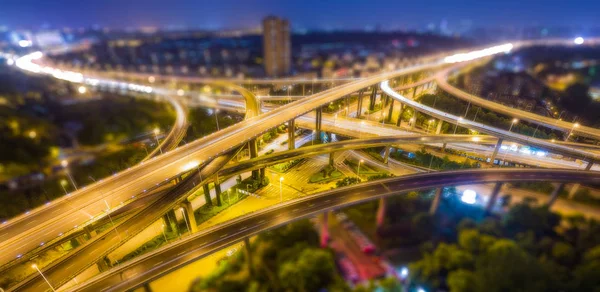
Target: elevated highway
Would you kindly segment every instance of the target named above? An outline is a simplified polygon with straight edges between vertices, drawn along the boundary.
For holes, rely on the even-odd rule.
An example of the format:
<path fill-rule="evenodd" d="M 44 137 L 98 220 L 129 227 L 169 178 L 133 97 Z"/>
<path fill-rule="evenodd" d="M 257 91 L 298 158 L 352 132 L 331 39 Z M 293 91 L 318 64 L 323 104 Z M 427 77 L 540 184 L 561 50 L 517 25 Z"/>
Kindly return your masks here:
<path fill-rule="evenodd" d="M 592 183 L 600 183 L 600 174 L 596 172 L 567 170 L 543 169 L 480 169 L 430 173 L 410 175 L 381 180 L 340 188 L 284 203 L 243 216 L 190 236 L 182 240 L 163 247 L 110 270 L 68 291 L 123 291 L 141 286 L 146 283 L 216 251 L 254 235 L 303 218 L 379 198 L 414 191 L 466 184 L 479 184 L 497 182 L 516 182 L 539 181 Z"/>

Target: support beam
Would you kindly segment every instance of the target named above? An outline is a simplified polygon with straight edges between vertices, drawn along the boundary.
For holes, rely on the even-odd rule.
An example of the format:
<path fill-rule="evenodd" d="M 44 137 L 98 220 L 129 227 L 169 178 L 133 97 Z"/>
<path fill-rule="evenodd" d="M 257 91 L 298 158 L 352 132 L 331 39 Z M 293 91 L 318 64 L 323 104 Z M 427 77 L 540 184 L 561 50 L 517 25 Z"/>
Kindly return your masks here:
<path fill-rule="evenodd" d="M 293 119 L 289 121 L 288 122 L 288 150 L 292 150 L 295 149 L 295 120 Z"/>
<path fill-rule="evenodd" d="M 315 141 L 320 141 L 321 137 L 321 133 L 322 129 L 321 127 L 322 123 L 322 107 L 318 107 L 316 110 L 315 127 L 315 134 L 316 136 Z"/>
<path fill-rule="evenodd" d="M 254 158 L 258 157 L 258 150 L 256 138 L 254 139 L 253 139 L 248 142 L 248 146 L 249 150 L 250 158 Z M 254 180 L 258 180 L 259 178 L 259 174 L 258 170 L 252 170 L 252 177 Z"/>
<path fill-rule="evenodd" d="M 334 152 L 330 152 L 329 157 L 329 166 L 333 167 L 334 165 Z"/>
<path fill-rule="evenodd" d="M 394 101 L 396 101 L 392 98 L 389 99 L 391 100 L 389 109 L 387 118 L 387 122 L 390 122 L 392 119 L 393 110 L 394 106 Z"/>
<path fill-rule="evenodd" d="M 386 146 L 386 147 L 384 152 L 383 163 L 388 164 L 390 152 L 391 152 L 391 146 Z"/>
<path fill-rule="evenodd" d="M 490 159 L 490 163 L 493 164 L 495 159 L 497 155 L 499 150 L 501 147 L 503 140 L 504 139 L 499 138 L 497 142 L 492 155 Z"/>
<path fill-rule="evenodd" d="M 376 99 L 377 93 L 377 86 L 373 86 L 370 98 L 369 109 L 371 111 L 373 111 L 375 106 Z"/>
<path fill-rule="evenodd" d="M 399 103 L 399 111 L 398 118 L 396 124 L 397 127 L 400 127 L 401 125 L 402 120 L 402 116 L 404 109 L 403 104 L 401 103 Z"/>
<path fill-rule="evenodd" d="M 205 203 L 210 206 L 212 205 L 212 199 L 211 201 L 210 191 L 208 183 L 203 185 L 203 190 L 205 199 Z"/>
<path fill-rule="evenodd" d="M 435 189 L 435 194 L 432 203 L 430 207 L 429 214 L 431 215 L 435 215 L 436 212 L 439 207 L 440 199 L 441 201 L 442 192 L 442 188 L 439 188 Z"/>
<path fill-rule="evenodd" d="M 592 167 L 594 163 L 592 162 L 594 161 L 589 161 L 585 169 L 587 171 L 591 170 Z"/>
<path fill-rule="evenodd" d="M 325 211 L 327 212 L 322 213 L 320 222 L 321 226 L 320 241 L 321 247 L 327 247 L 328 245 L 329 238 L 328 221 L 329 212 Z"/>
<path fill-rule="evenodd" d="M 359 92 L 359 96 L 357 104 L 357 114 L 356 118 L 358 118 L 360 117 L 362 113 L 363 99 L 364 89 L 361 89 Z"/>
<path fill-rule="evenodd" d="M 246 259 L 246 261 L 248 265 L 249 274 L 253 275 L 253 269 L 252 252 L 250 242 L 248 237 L 245 237 L 244 240 L 244 247 Z"/>
<path fill-rule="evenodd" d="M 221 195 L 222 191 L 221 190 L 220 183 L 217 181 L 215 181 L 215 190 L 216 196 L 217 206 L 222 206 Z"/>
<path fill-rule="evenodd" d="M 172 232 L 179 234 L 178 225 L 176 219 L 175 211 L 172 209 L 166 213 L 163 217 L 164 223 L 165 221 L 166 230 Z"/>
<path fill-rule="evenodd" d="M 547 209 L 548 208 L 551 208 L 552 206 L 558 198 L 558 197 L 560 194 L 564 189 L 566 184 L 564 183 L 560 183 L 553 191 L 550 197 L 550 198 L 546 204 Z"/>
<path fill-rule="evenodd" d="M 438 124 L 436 130 L 436 135 L 439 135 L 441 133 L 442 125 L 443 125 L 443 121 L 442 120 L 438 120 Z"/>
<path fill-rule="evenodd" d="M 487 212 L 486 213 L 490 214 L 492 210 L 496 203 L 497 199 L 498 196 L 503 185 L 503 182 L 497 182 L 494 187 L 491 194 L 487 205 L 485 211 Z"/>
<path fill-rule="evenodd" d="M 414 87 L 413 90 L 412 99 L 415 99 L 416 95 L 416 94 L 418 87 Z"/>
<path fill-rule="evenodd" d="M 574 199 L 577 192 L 580 186 L 580 184 L 579 183 L 575 183 L 571 188 L 568 196 L 569 200 L 573 200 Z"/>
<path fill-rule="evenodd" d="M 183 219 L 187 220 L 188 225 L 189 224 L 191 233 L 195 233 L 198 231 L 198 227 L 196 221 L 193 208 L 191 202 L 184 200 L 181 204 L 185 214 L 185 218 Z"/>
<path fill-rule="evenodd" d="M 386 198 L 383 197 L 379 199 L 379 202 L 376 217 L 376 225 L 377 229 L 381 228 L 384 224 L 385 223 L 386 211 L 387 207 Z"/>

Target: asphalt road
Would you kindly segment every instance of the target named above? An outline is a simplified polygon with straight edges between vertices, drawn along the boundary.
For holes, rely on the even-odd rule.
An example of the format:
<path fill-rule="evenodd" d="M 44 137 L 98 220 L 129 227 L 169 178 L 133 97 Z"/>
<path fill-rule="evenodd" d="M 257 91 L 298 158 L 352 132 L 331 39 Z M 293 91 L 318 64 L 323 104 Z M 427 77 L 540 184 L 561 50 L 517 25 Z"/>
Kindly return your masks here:
<path fill-rule="evenodd" d="M 529 181 L 546 181 L 592 183 L 600 183 L 600 174 L 595 172 L 567 170 L 541 169 L 480 169 L 445 172 L 436 172 L 403 176 L 340 188 L 291 201 L 250 214 L 195 234 L 187 238 L 164 247 L 119 266 L 95 277 L 83 284 L 71 289 L 71 291 L 125 291 L 157 278 L 186 264 L 246 238 L 273 228 L 327 211 L 336 209 L 386 196 L 413 191 L 464 184 L 488 183 L 500 181 L 506 182 Z"/>

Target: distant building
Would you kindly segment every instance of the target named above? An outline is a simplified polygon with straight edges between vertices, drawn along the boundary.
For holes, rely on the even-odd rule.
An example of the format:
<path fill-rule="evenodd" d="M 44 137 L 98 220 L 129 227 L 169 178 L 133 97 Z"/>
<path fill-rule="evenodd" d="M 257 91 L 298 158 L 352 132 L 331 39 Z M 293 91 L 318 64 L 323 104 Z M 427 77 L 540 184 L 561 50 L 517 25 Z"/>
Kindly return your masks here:
<path fill-rule="evenodd" d="M 271 77 L 283 76 L 288 74 L 290 72 L 291 62 L 290 26 L 287 20 L 272 16 L 268 16 L 263 21 L 263 46 L 264 66 L 266 74 Z"/>

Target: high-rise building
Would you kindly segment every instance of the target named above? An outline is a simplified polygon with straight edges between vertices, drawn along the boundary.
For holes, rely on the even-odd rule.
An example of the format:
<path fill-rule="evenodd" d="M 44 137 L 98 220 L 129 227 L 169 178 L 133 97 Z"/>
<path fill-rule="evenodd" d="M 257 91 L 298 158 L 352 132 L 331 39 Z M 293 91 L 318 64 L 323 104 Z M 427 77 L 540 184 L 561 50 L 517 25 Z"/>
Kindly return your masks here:
<path fill-rule="evenodd" d="M 267 16 L 263 21 L 263 52 L 265 71 L 268 76 L 273 77 L 284 76 L 290 72 L 291 62 L 290 26 L 287 20 L 272 16 Z"/>

